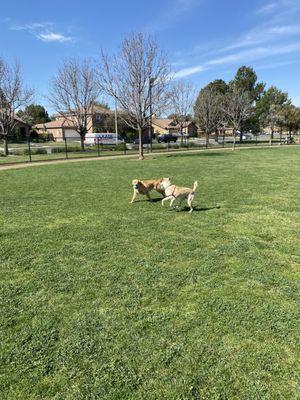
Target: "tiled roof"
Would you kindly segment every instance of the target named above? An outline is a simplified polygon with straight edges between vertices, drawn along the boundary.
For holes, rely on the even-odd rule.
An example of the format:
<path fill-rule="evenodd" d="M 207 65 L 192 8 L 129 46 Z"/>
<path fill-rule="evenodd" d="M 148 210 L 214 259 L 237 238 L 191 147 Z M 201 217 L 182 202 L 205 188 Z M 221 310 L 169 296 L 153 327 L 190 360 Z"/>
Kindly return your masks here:
<path fill-rule="evenodd" d="M 89 114 L 109 114 L 115 112 L 113 111 L 108 109 L 97 105 L 94 105 L 93 107 L 93 111 L 92 108 L 89 112 Z M 62 114 L 58 113 L 53 116 L 58 119 L 60 119 L 64 118 L 64 113 L 62 112 L 60 113 Z M 70 113 L 71 114 L 73 111 L 70 112 Z"/>
<path fill-rule="evenodd" d="M 70 128 L 75 128 L 74 122 L 73 124 L 72 121 L 65 119 L 59 119 L 57 120 L 56 120 L 45 123 L 38 124 L 33 127 L 37 129 L 50 128 L 63 128 L 61 127 Z"/>
<path fill-rule="evenodd" d="M 153 118 L 152 121 L 153 124 L 158 126 L 164 129 L 168 129 L 170 124 L 174 121 L 172 119 L 164 118 Z"/>
<path fill-rule="evenodd" d="M 173 119 L 165 118 L 154 118 L 152 121 L 153 124 L 158 126 L 164 129 L 171 129 L 169 128 L 176 129 L 180 129 L 180 125 L 176 123 Z M 183 128 L 187 127 L 194 122 L 192 121 L 185 121 L 182 126 Z"/>
<path fill-rule="evenodd" d="M 15 115 L 14 118 L 15 120 L 21 123 L 30 127 L 31 127 L 31 125 L 23 120 L 19 117 Z M 2 112 L 6 112 L 3 110 L 2 108 Z"/>

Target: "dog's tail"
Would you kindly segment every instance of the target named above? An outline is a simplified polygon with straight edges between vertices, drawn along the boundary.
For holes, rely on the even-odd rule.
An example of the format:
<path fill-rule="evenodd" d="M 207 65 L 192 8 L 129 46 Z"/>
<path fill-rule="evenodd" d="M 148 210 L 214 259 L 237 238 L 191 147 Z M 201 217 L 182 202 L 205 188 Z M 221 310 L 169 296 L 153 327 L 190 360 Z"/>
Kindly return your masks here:
<path fill-rule="evenodd" d="M 193 192 L 195 192 L 198 186 L 198 182 L 196 180 L 193 185 Z"/>

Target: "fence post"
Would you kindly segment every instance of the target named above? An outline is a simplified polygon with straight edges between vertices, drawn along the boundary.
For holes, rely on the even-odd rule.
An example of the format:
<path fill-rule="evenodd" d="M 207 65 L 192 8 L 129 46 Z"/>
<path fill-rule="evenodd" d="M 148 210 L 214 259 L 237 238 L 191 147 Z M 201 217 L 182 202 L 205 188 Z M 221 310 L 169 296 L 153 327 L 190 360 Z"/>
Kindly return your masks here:
<path fill-rule="evenodd" d="M 28 141 L 28 149 L 29 157 L 29 161 L 32 162 L 31 148 L 30 143 L 30 134 L 29 134 L 27 139 Z"/>
<path fill-rule="evenodd" d="M 97 152 L 99 158 L 100 156 L 100 150 L 99 141 L 99 137 L 97 137 Z"/>
<path fill-rule="evenodd" d="M 126 143 L 124 141 L 124 155 L 126 155 L 126 149 L 127 151 Z"/>
<path fill-rule="evenodd" d="M 63 140 L 64 138 L 65 152 L 65 156 L 67 160 L 68 158 L 68 154 L 67 141 L 65 136 L 64 134 Z"/>

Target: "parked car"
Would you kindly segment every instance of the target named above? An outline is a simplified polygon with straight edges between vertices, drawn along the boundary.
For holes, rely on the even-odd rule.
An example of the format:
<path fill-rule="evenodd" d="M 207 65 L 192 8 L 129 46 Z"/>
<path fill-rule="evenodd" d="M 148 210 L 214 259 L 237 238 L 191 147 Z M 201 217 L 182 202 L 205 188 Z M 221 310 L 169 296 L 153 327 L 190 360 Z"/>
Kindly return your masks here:
<path fill-rule="evenodd" d="M 183 138 L 181 137 L 185 138 L 189 138 L 190 137 L 188 133 L 184 133 L 183 131 L 182 135 L 180 132 L 172 132 L 172 135 L 177 137 L 178 138 Z"/>
<path fill-rule="evenodd" d="M 99 144 L 115 145 L 116 143 L 116 133 L 87 133 L 85 137 L 84 144 L 87 145 L 96 145 L 99 141 Z M 118 143 L 124 143 L 124 140 L 120 137 L 118 135 Z"/>
<path fill-rule="evenodd" d="M 143 137 L 142 140 L 142 144 L 150 144 L 150 139 L 147 137 Z M 139 138 L 134 138 L 133 140 L 133 144 L 138 145 L 139 143 Z"/>
<path fill-rule="evenodd" d="M 172 134 L 160 134 L 162 135 L 158 135 L 157 139 L 158 143 L 165 143 L 176 142 L 177 140 L 177 136 Z"/>

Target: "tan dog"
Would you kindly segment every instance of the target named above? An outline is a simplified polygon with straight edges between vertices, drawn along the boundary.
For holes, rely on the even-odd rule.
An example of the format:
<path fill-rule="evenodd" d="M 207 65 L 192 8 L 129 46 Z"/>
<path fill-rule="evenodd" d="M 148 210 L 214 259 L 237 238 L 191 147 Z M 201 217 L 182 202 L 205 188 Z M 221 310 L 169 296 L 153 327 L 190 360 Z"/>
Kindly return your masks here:
<path fill-rule="evenodd" d="M 194 183 L 193 188 L 179 187 L 172 185 L 171 181 L 168 178 L 164 178 L 164 179 L 161 185 L 165 190 L 165 196 L 166 196 L 162 201 L 162 205 L 164 205 L 164 201 L 171 200 L 170 205 L 170 207 L 172 207 L 175 200 L 178 199 L 180 200 L 180 204 L 184 199 L 187 199 L 188 204 L 190 208 L 189 214 L 190 213 L 194 210 L 193 209 L 192 203 L 194 199 L 196 188 L 198 187 L 198 183 L 196 180 Z"/>
<path fill-rule="evenodd" d="M 130 203 L 134 202 L 137 195 L 139 194 L 146 195 L 151 202 L 152 200 L 150 196 L 150 192 L 151 190 L 155 190 L 164 196 L 165 196 L 165 193 L 163 188 L 161 185 L 163 180 L 166 179 L 170 179 L 168 178 L 162 178 L 157 180 L 153 179 L 146 180 L 140 181 L 142 180 L 135 179 L 132 181 L 133 189 L 133 195 L 132 199 Z"/>

